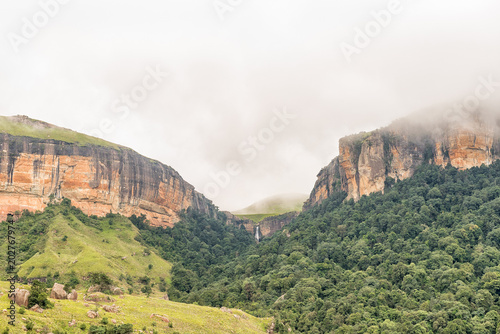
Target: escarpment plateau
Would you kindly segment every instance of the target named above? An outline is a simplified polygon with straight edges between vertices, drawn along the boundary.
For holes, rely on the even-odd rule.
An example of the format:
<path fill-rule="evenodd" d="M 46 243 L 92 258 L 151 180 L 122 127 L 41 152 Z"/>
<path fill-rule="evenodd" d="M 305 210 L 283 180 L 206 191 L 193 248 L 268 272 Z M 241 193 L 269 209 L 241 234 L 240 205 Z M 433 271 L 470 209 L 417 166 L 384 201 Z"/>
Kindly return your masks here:
<path fill-rule="evenodd" d="M 1 123 L 0 144 L 2 150 L 0 154 L 0 216 L 5 217 L 7 213 L 25 209 L 30 211 L 41 210 L 53 199 L 69 198 L 74 205 L 89 215 L 103 216 L 110 212 L 117 213 L 127 216 L 144 214 L 153 226 L 171 226 L 178 221 L 178 213 L 182 210 L 191 207 L 214 217 L 216 209 L 209 200 L 199 193 L 172 168 L 161 163 L 147 158 L 130 149 L 112 144 L 104 145 L 91 143 L 97 138 L 90 137 L 22 116 L 2 117 Z"/>
<path fill-rule="evenodd" d="M 367 133 L 362 133 L 342 138 L 339 142 L 339 155 L 318 173 L 317 180 L 308 200 L 304 203 L 304 210 L 322 202 L 334 192 L 341 190 L 347 192 L 347 199 L 359 200 L 361 196 L 383 191 L 386 185 L 411 177 L 418 166 L 428 163 L 444 166 L 450 165 L 461 170 L 490 164 L 500 158 L 500 112 L 480 111 L 459 113 L 457 114 L 434 110 L 426 112 L 421 112 L 395 122 L 387 127 Z"/>

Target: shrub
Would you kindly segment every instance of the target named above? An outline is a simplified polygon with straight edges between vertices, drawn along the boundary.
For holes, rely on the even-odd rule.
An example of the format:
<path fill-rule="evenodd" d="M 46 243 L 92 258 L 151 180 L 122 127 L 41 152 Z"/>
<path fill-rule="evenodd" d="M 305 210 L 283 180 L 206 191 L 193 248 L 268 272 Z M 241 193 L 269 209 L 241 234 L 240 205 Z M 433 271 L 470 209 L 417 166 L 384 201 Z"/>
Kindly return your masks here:
<path fill-rule="evenodd" d="M 35 305 L 38 304 L 40 307 L 45 308 L 52 308 L 53 304 L 47 299 L 48 295 L 46 288 L 46 285 L 37 280 L 35 280 L 32 284 L 30 292 L 30 295 L 28 299 L 28 308 L 30 308 Z"/>
<path fill-rule="evenodd" d="M 26 329 L 29 331 L 33 330 L 34 326 L 33 322 L 29 321 L 30 322 L 26 323 Z"/>
<path fill-rule="evenodd" d="M 90 273 L 90 278 L 89 280 L 92 285 L 95 285 L 100 286 L 100 291 L 109 290 L 111 285 L 113 285 L 113 281 L 106 274 L 102 273 Z"/>

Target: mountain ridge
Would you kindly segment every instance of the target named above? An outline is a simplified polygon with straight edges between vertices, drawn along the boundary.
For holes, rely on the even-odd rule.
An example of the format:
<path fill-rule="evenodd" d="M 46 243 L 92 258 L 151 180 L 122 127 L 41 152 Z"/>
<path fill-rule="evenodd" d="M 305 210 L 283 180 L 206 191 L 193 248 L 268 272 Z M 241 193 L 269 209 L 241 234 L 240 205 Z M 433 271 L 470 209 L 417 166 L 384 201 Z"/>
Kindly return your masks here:
<path fill-rule="evenodd" d="M 0 153 L 0 214 L 4 216 L 8 213 L 25 209 L 30 211 L 43 210 L 52 199 L 69 198 L 74 205 L 90 215 L 103 216 L 110 212 L 127 216 L 144 214 L 153 226 L 171 226 L 177 222 L 179 212 L 190 207 L 212 216 L 216 215 L 216 209 L 212 202 L 196 191 L 193 186 L 185 181 L 173 168 L 162 163 L 145 157 L 131 149 L 23 116 L 13 116 L 0 118 L 0 145 L 2 149 Z"/>
<path fill-rule="evenodd" d="M 318 173 L 317 180 L 303 209 L 307 210 L 323 201 L 340 188 L 348 194 L 347 199 L 359 200 L 361 196 L 377 192 L 383 192 L 386 185 L 411 177 L 418 166 L 424 163 L 432 163 L 443 167 L 449 164 L 459 169 L 466 169 L 484 164 L 489 165 L 500 158 L 500 112 L 488 109 L 464 113 L 430 110 L 414 113 L 407 117 L 397 120 L 390 125 L 370 132 L 364 132 L 341 138 L 339 142 L 339 155 Z"/>

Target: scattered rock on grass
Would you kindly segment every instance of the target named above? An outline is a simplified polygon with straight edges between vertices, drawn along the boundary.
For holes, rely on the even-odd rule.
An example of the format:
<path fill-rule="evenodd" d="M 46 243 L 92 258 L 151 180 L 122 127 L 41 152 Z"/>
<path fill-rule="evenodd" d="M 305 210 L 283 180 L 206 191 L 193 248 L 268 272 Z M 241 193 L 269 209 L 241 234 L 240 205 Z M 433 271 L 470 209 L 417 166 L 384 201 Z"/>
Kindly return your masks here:
<path fill-rule="evenodd" d="M 33 311 L 39 313 L 43 313 L 44 309 L 43 309 L 37 304 L 36 304 L 28 310 Z"/>
<path fill-rule="evenodd" d="M 100 302 L 112 302 L 116 301 L 112 298 L 102 293 L 97 292 L 86 296 L 84 299 L 85 301 Z"/>
<path fill-rule="evenodd" d="M 87 315 L 88 317 L 93 319 L 98 317 L 99 316 L 98 313 L 90 310 L 87 313 Z"/>
<path fill-rule="evenodd" d="M 166 316 L 157 314 L 151 314 L 150 318 L 154 318 L 155 317 L 167 323 L 169 323 L 170 322 L 168 318 Z"/>
<path fill-rule="evenodd" d="M 76 291 L 76 290 L 73 289 L 72 292 L 67 295 L 67 298 L 70 300 L 76 301 L 78 297 L 78 295 Z"/>
<path fill-rule="evenodd" d="M 118 307 L 113 304 L 113 306 L 108 305 L 104 305 L 102 308 L 107 312 L 113 313 L 117 313 L 119 311 L 119 307 Z"/>

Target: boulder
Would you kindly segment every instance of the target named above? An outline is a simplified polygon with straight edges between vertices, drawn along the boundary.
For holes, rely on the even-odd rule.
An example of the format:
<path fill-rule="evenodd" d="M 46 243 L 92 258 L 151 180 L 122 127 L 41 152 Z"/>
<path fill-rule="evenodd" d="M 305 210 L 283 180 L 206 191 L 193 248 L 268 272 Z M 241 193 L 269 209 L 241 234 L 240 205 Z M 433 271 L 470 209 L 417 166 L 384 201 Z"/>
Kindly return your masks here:
<path fill-rule="evenodd" d="M 24 289 L 19 289 L 17 288 L 16 287 L 14 295 L 16 296 L 10 297 L 9 296 L 10 299 L 15 301 L 16 304 L 20 306 L 27 307 L 28 305 L 28 299 L 30 295 L 30 293 L 28 290 Z"/>
<path fill-rule="evenodd" d="M 112 293 L 112 294 L 117 295 L 122 295 L 123 293 L 123 291 L 118 287 L 111 287 L 110 290 Z"/>
<path fill-rule="evenodd" d="M 99 287 L 97 286 L 91 285 L 93 286 L 90 286 L 87 292 L 89 293 L 98 292 L 99 292 Z"/>
<path fill-rule="evenodd" d="M 85 301 L 98 302 L 115 302 L 115 300 L 107 295 L 98 292 L 86 296 L 84 299 Z"/>
<path fill-rule="evenodd" d="M 70 300 L 76 301 L 78 297 L 78 295 L 76 291 L 76 290 L 73 289 L 71 293 L 68 294 L 67 298 Z"/>
<path fill-rule="evenodd" d="M 64 285 L 58 283 L 54 283 L 54 285 L 51 291 L 50 298 L 57 299 L 66 299 L 67 297 L 67 293 L 64 289 Z"/>
<path fill-rule="evenodd" d="M 88 317 L 93 319 L 98 317 L 99 315 L 98 313 L 90 310 L 87 313 L 87 315 Z"/>
<path fill-rule="evenodd" d="M 36 304 L 28 310 L 39 313 L 43 313 L 44 309 L 43 309 L 37 304 Z"/>
<path fill-rule="evenodd" d="M 225 307 L 221 307 L 220 309 L 223 313 L 224 312 L 232 314 L 232 311 L 229 309 Z"/>
<path fill-rule="evenodd" d="M 72 319 L 68 324 L 69 327 L 72 327 L 76 325 L 76 320 L 74 319 Z"/>
<path fill-rule="evenodd" d="M 117 313 L 119 311 L 119 307 L 118 307 L 114 305 L 110 306 L 111 305 L 105 305 L 101 308 L 107 312 L 113 313 Z"/>
<path fill-rule="evenodd" d="M 113 324 L 117 324 L 117 320 L 113 319 L 111 319 L 111 321 Z"/>
<path fill-rule="evenodd" d="M 157 314 L 151 314 L 150 318 L 155 318 L 155 317 L 163 321 L 164 322 L 169 323 L 169 319 L 166 316 Z"/>
<path fill-rule="evenodd" d="M 168 301 L 169 301 L 169 297 L 167 293 L 161 298 Z"/>

